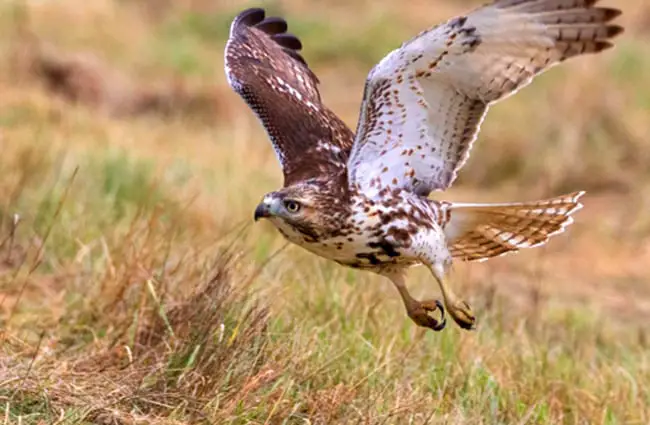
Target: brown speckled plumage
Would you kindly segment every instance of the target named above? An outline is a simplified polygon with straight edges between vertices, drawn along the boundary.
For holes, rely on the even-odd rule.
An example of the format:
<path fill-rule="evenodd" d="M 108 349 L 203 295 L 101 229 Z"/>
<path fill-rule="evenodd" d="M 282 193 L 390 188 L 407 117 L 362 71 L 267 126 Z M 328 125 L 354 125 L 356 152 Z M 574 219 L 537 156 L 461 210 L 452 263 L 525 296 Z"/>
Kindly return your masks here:
<path fill-rule="evenodd" d="M 229 83 L 251 107 L 267 131 L 283 169 L 284 188 L 266 195 L 256 210 L 255 218 L 268 218 L 287 239 L 316 254 L 348 266 L 376 272 L 393 280 L 411 318 L 419 325 L 439 330 L 446 325 L 429 314 L 438 308 L 444 314 L 440 301 L 415 301 L 405 288 L 404 273 L 407 267 L 424 263 L 439 283 L 447 309 L 460 327 L 473 328 L 475 320 L 469 306 L 452 292 L 444 277 L 452 259 L 480 260 L 542 244 L 572 222 L 570 215 L 581 207 L 579 192 L 543 201 L 503 204 L 461 204 L 427 199 L 431 191 L 448 189 L 466 160 L 490 104 L 505 98 L 531 82 L 534 76 L 571 57 L 599 52 L 612 46 L 611 39 L 623 30 L 610 22 L 621 13 L 614 9 L 596 7 L 597 0 L 499 0 L 420 33 L 381 60 L 367 76 L 356 134 L 351 131 L 333 112 L 323 105 L 318 89 L 318 80 L 301 54 L 302 42 L 288 31 L 288 25 L 282 18 L 267 18 L 263 9 L 247 9 L 234 19 L 225 53 L 225 68 Z"/>

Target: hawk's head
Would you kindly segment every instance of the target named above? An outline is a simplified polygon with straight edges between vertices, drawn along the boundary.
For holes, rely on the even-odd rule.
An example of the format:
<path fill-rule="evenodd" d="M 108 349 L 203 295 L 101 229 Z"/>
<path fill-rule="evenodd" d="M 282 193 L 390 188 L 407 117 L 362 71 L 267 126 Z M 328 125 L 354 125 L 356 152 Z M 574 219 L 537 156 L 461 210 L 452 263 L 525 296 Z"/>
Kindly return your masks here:
<path fill-rule="evenodd" d="M 321 185 L 313 182 L 306 182 L 293 185 L 265 195 L 262 201 L 255 210 L 254 219 L 267 218 L 286 236 L 291 238 L 292 234 L 298 233 L 313 240 L 317 240 L 322 236 L 340 226 L 340 215 L 344 212 L 340 197 L 333 196 L 331 192 Z"/>

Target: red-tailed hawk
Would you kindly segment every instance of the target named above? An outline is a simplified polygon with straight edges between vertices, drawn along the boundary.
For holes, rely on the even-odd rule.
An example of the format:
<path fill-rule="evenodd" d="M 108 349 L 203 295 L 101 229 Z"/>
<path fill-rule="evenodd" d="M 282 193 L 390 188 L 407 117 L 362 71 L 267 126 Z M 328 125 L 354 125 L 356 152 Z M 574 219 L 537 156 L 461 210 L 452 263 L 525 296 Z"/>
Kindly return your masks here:
<path fill-rule="evenodd" d="M 572 222 L 571 214 L 580 208 L 581 191 L 542 201 L 502 204 L 463 204 L 427 199 L 431 191 L 448 189 L 467 158 L 489 105 L 510 95 L 531 82 L 533 77 L 565 59 L 584 54 L 600 52 L 612 46 L 611 39 L 623 31 L 621 27 L 610 23 L 621 11 L 595 6 L 598 0 L 499 0 L 423 32 L 386 56 L 368 74 L 356 135 L 322 102 L 318 89 L 318 80 L 299 52 L 303 46 L 297 37 L 287 33 L 287 24 L 282 18 L 267 18 L 263 9 L 247 9 L 234 19 L 225 51 L 225 70 L 230 85 L 246 101 L 265 127 L 284 171 L 284 188 L 266 195 L 255 211 L 255 219 L 268 218 L 288 240 L 318 255 L 350 267 L 372 271 L 389 278 L 397 288 L 410 318 L 419 325 L 440 331 L 445 325 L 443 304 L 439 300 L 419 301 L 412 298 L 405 285 L 405 271 L 409 266 L 425 264 L 439 283 L 446 309 L 458 325 L 467 330 L 475 326 L 475 318 L 468 304 L 454 293 L 444 277 L 453 260 L 483 260 L 523 248 L 539 246 Z M 441 320 L 432 317 L 434 310 L 440 310 Z"/>

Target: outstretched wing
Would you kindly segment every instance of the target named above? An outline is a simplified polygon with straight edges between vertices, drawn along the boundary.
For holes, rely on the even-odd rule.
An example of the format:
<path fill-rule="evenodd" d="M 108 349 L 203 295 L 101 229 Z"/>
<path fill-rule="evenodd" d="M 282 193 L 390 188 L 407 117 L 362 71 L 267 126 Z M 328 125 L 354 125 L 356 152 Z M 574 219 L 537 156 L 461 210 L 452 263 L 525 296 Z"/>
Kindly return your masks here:
<path fill-rule="evenodd" d="M 367 80 L 358 128 L 349 163 L 350 183 L 369 194 L 386 187 L 404 188 L 425 196 L 433 190 L 444 190 L 452 184 L 460 167 L 465 163 L 489 105 L 508 96 L 531 82 L 533 77 L 565 59 L 583 54 L 599 52 L 612 46 L 610 39 L 621 32 L 623 28 L 608 23 L 621 12 L 614 9 L 593 7 L 598 0 L 500 0 L 475 10 L 466 16 L 458 17 L 422 33 L 385 57 L 370 73 Z"/>
<path fill-rule="evenodd" d="M 297 181 L 343 171 L 347 165 L 347 161 L 354 137 L 350 129 L 332 112 L 322 104 L 317 86 L 319 81 L 299 53 L 302 47 L 299 39 L 287 32 L 287 23 L 281 18 L 265 18 L 265 10 L 256 8 L 243 11 L 232 22 L 229 39 L 225 49 L 225 71 L 230 85 L 246 101 L 265 127 L 283 169 L 285 186 Z"/>

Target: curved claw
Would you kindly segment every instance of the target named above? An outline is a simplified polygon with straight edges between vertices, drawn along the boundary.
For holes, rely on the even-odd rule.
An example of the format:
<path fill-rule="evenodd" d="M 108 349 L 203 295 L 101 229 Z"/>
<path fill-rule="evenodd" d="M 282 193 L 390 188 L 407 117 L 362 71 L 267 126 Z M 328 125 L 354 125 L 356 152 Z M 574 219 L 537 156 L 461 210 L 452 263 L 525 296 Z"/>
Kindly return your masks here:
<path fill-rule="evenodd" d="M 464 301 L 460 301 L 459 305 L 448 306 L 453 319 L 457 323 L 460 328 L 467 330 L 472 330 L 476 329 L 476 319 L 468 303 Z"/>
<path fill-rule="evenodd" d="M 447 321 L 445 315 L 445 311 L 443 303 L 439 300 L 435 300 L 436 305 L 440 311 L 441 317 L 440 321 L 433 327 L 431 329 L 437 332 L 441 331 L 446 327 L 446 323 Z"/>
<path fill-rule="evenodd" d="M 428 301 L 420 302 L 417 308 L 409 314 L 413 321 L 420 326 L 428 328 L 438 332 L 444 329 L 446 325 L 445 309 L 441 301 L 437 300 Z M 440 322 L 428 314 L 437 310 L 440 310 Z"/>

